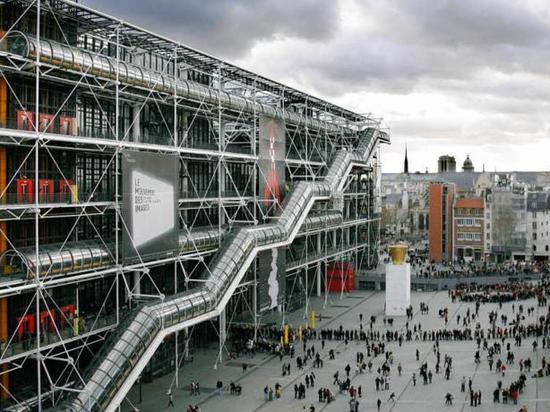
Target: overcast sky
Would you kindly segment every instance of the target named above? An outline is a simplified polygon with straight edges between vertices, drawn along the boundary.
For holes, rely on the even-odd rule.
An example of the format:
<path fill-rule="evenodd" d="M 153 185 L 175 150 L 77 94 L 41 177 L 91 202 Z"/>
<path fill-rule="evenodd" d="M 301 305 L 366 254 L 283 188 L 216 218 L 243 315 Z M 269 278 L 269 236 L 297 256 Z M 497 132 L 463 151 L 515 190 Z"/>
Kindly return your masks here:
<path fill-rule="evenodd" d="M 243 67 L 362 113 L 370 112 L 385 119 L 391 129 L 392 145 L 383 149 L 383 171 L 388 172 L 402 171 L 404 147 L 408 144 L 410 171 L 435 171 L 439 154 L 454 154 L 460 167 L 468 152 L 478 171 L 484 163 L 486 170 L 550 170 L 550 2 L 546 0 L 227 0 L 84 0 L 86 4 L 225 59 Z"/>

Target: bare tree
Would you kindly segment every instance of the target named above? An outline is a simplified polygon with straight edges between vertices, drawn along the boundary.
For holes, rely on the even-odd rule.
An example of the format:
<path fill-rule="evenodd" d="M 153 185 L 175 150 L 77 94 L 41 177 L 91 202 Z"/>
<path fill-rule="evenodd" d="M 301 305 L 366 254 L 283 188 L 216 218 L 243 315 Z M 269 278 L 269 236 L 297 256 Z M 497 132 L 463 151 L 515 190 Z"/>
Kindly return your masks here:
<path fill-rule="evenodd" d="M 514 230 L 516 223 L 516 216 L 510 204 L 500 204 L 493 208 L 493 218 L 492 227 L 493 245 L 507 249 L 512 249 L 514 245 L 513 239 L 514 235 Z"/>

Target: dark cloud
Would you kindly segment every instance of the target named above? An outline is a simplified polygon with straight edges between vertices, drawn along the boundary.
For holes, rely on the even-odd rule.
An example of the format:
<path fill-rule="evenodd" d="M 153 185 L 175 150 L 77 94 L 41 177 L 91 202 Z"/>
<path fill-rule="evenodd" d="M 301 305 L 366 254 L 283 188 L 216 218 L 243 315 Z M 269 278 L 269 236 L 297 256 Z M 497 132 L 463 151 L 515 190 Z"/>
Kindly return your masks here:
<path fill-rule="evenodd" d="M 233 0 L 229 1 L 207 0 L 187 0 L 183 1 L 165 0 L 86 0 L 87 5 L 176 40 L 188 45 L 222 57 L 235 58 L 247 53 L 254 44 L 279 37 L 298 37 L 310 39 L 328 39 L 335 31 L 337 27 L 338 3 L 330 0 L 302 0 L 298 1 L 288 0 Z"/>
<path fill-rule="evenodd" d="M 443 0 L 435 2 L 431 0 L 418 0 L 414 1 L 392 1 L 406 17 L 407 23 L 418 29 L 418 33 L 426 40 L 451 46 L 482 47 L 491 47 L 497 45 L 530 46 L 534 44 L 546 42 L 549 30 L 547 25 L 536 11 L 529 7 L 528 2 L 489 0 L 482 1 L 476 0 Z"/>
<path fill-rule="evenodd" d="M 303 84 L 321 94 L 334 97 L 348 90 L 380 91 L 399 94 L 412 92 L 415 88 L 425 87 L 434 81 L 463 82 L 472 80 L 480 71 L 489 70 L 511 74 L 521 72 L 547 75 L 546 62 L 550 60 L 550 26 L 527 7 L 512 2 L 472 1 L 421 1 L 396 0 L 384 2 L 356 2 L 357 12 L 366 22 L 365 27 L 346 30 L 344 25 L 337 34 L 324 41 L 283 42 L 278 49 L 269 48 L 248 60 L 254 68 L 273 76 L 280 77 L 292 73 L 299 84 Z"/>
<path fill-rule="evenodd" d="M 324 95 L 337 96 L 347 89 L 380 90 L 391 93 L 409 93 L 418 85 L 434 79 L 468 80 L 480 70 L 487 68 L 508 73 L 521 71 L 546 74 L 546 62 L 550 61 L 550 27 L 544 13 L 525 2 L 492 0 L 388 0 L 381 2 L 377 0 L 296 0 L 242 0 L 223 1 L 207 0 L 158 0 L 153 2 L 144 0 L 87 0 L 87 4 L 210 53 L 233 60 L 239 59 L 265 74 L 280 78 L 290 73 L 297 82 Z M 282 40 L 281 48 L 258 55 L 258 61 L 248 59 L 250 52 L 255 46 Z M 364 20 L 364 25 L 348 31 L 342 4 L 350 6 L 358 19 Z M 299 41 L 287 44 L 283 40 L 291 38 Z"/>
<path fill-rule="evenodd" d="M 240 0 L 228 1 L 200 0 L 173 1 L 121 0 L 87 0 L 87 4 L 238 64 L 254 71 L 361 112 L 371 112 L 384 117 L 391 127 L 394 141 L 423 142 L 423 163 L 428 165 L 428 157 L 436 159 L 439 151 L 459 150 L 461 146 L 496 145 L 508 151 L 515 168 L 546 164 L 547 160 L 542 158 L 544 150 L 534 149 L 528 160 L 515 155 L 518 143 L 549 148 L 550 75 L 547 70 L 550 59 L 550 3 L 546 0 L 280 0 Z M 385 170 L 401 169 L 395 146 L 387 149 L 391 166 Z M 528 156 L 528 151 L 522 147 L 522 154 Z"/>

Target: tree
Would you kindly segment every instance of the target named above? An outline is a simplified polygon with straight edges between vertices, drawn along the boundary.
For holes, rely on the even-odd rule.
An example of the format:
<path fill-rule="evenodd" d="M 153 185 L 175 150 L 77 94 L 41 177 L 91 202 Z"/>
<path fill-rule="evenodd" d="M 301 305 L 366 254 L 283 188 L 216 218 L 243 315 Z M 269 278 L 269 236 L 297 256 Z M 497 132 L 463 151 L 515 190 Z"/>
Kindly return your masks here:
<path fill-rule="evenodd" d="M 397 211 L 396 209 L 391 207 L 384 206 L 382 207 L 381 222 L 382 228 L 386 230 L 386 231 L 393 226 L 397 224 Z"/>
<path fill-rule="evenodd" d="M 493 240 L 493 245 L 500 249 L 511 250 L 514 245 L 513 240 L 514 230 L 516 223 L 516 217 L 511 204 L 503 203 L 505 204 L 495 204 L 493 208 L 492 236 Z"/>

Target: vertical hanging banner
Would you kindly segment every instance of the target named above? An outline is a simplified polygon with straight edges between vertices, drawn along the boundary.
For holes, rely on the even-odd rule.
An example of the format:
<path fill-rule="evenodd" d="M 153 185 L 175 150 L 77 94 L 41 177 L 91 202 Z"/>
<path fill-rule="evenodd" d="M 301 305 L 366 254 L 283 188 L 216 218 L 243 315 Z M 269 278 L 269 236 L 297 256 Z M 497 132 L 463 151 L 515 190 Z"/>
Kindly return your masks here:
<path fill-rule="evenodd" d="M 258 162 L 259 172 L 259 196 L 264 214 L 272 214 L 280 207 L 285 195 L 285 156 L 286 152 L 285 123 L 281 120 L 261 115 L 259 121 L 259 158 Z M 286 262 L 285 253 L 285 248 L 275 248 L 258 254 L 258 278 L 259 284 L 258 293 L 259 311 L 277 308 L 284 301 L 286 281 L 285 277 L 286 273 L 285 266 Z"/>
<path fill-rule="evenodd" d="M 271 309 L 275 309 L 284 302 L 286 285 L 286 267 L 286 257 L 285 248 L 283 247 L 260 252 L 258 255 L 258 300 L 260 312 Z"/>
<path fill-rule="evenodd" d="M 265 212 L 277 209 L 276 205 L 280 205 L 285 195 L 285 153 L 286 149 L 285 140 L 285 123 L 281 120 L 261 115 L 259 122 L 259 161 L 259 196 Z"/>
<path fill-rule="evenodd" d="M 177 188 L 178 168 L 178 159 L 176 155 L 129 151 L 122 152 L 123 217 L 124 221 L 122 225 L 123 241 L 122 255 L 125 262 L 138 262 L 144 259 L 173 256 L 176 252 L 178 244 Z"/>

